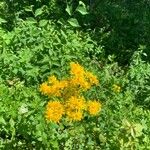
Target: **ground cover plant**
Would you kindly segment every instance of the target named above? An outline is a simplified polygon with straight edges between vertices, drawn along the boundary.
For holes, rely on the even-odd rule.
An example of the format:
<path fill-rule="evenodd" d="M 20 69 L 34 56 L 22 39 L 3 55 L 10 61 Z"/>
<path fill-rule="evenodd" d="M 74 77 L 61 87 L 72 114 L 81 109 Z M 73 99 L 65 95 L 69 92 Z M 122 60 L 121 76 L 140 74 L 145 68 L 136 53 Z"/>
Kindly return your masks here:
<path fill-rule="evenodd" d="M 149 23 L 149 1 L 142 1 L 130 3 L 126 1 L 119 2 L 105 1 L 86 1 L 36 0 L 32 1 L 6 0 L 0 0 L 0 109 L 0 149 L 5 150 L 22 150 L 26 149 L 33 150 L 94 150 L 150 150 L 150 79 L 149 46 L 148 37 L 150 31 L 148 27 Z M 140 8 L 141 13 L 136 14 Z"/>

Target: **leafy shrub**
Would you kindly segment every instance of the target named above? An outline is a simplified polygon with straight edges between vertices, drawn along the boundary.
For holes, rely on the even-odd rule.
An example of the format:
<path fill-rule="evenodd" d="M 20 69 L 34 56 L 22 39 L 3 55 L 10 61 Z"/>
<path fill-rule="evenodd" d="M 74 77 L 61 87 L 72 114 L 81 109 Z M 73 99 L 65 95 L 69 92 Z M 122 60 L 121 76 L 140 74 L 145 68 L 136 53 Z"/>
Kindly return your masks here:
<path fill-rule="evenodd" d="M 149 128 L 150 124 L 150 111 L 149 109 L 150 89 L 149 81 L 150 67 L 148 62 L 142 60 L 149 60 L 144 52 L 148 51 L 148 45 L 147 41 L 149 33 L 148 27 L 149 23 L 148 18 L 149 16 L 146 1 L 136 2 L 136 4 L 125 1 L 109 2 L 111 1 L 75 1 L 69 0 L 64 2 L 55 0 L 49 1 L 41 0 L 27 1 L 11 0 L 0 1 L 0 25 L 4 28 L 0 28 L 0 109 L 0 149 L 37 149 L 83 150 L 87 149 L 94 150 L 105 149 L 114 150 L 134 149 L 145 150 L 150 149 L 150 132 Z M 59 88 L 63 80 L 68 78 L 68 73 L 69 69 L 68 64 L 71 61 L 78 62 L 85 67 L 86 72 L 92 71 L 100 82 L 100 84 L 80 93 L 87 100 L 95 99 L 101 102 L 103 106 L 99 114 L 96 109 L 91 114 L 98 114 L 92 117 L 85 112 L 84 119 L 78 118 L 79 122 L 69 121 L 64 117 L 60 123 L 58 121 L 61 115 L 52 122 L 45 121 L 45 112 L 51 110 L 53 106 L 59 106 L 60 109 L 52 109 L 58 112 L 63 112 L 61 103 L 66 99 L 59 96 L 52 97 L 60 92 L 57 86 L 50 86 L 46 84 L 40 85 L 49 91 L 56 87 L 55 94 L 51 97 L 39 94 L 39 85 L 46 80 L 47 76 L 51 76 L 51 82 L 54 76 L 58 76 L 58 82 Z M 120 67 L 117 62 L 113 62 L 117 58 L 123 65 L 129 58 L 124 59 L 125 54 L 132 56 L 131 63 L 125 68 Z M 67 108 L 72 106 L 71 102 L 76 100 L 81 101 L 83 100 L 72 97 L 72 93 L 76 94 L 74 89 L 68 97 Z M 86 78 L 89 82 L 82 82 L 82 86 L 89 85 L 90 81 Z M 69 94 L 72 84 L 68 88 L 66 93 Z M 140 43 L 146 46 L 137 48 Z M 110 53 L 115 55 L 106 57 Z M 97 101 L 96 108 L 100 108 Z M 77 77 L 81 77 L 82 75 L 78 73 Z M 77 79 L 78 87 L 81 86 Z M 47 119 L 53 120 L 48 115 Z M 75 67 L 74 72 L 79 70 Z M 92 107 L 91 102 L 87 105 Z M 50 101 L 53 99 L 58 101 Z"/>
<path fill-rule="evenodd" d="M 150 90 L 150 86 L 149 82 L 150 78 L 150 67 L 149 63 L 146 63 L 146 62 L 142 60 L 142 56 L 147 55 L 141 50 L 138 51 L 134 53 L 132 60 L 133 58 L 133 60 L 131 64 L 130 68 L 128 72 L 128 74 L 130 81 L 131 84 L 130 87 L 134 92 L 136 96 L 136 98 L 135 103 L 139 104 L 145 107 L 150 108 L 150 104 L 149 106 L 150 100 L 150 94 L 149 96 Z M 139 49 L 142 49 L 142 45 L 141 48 Z"/>
<path fill-rule="evenodd" d="M 69 29 L 62 29 L 56 26 L 49 21 L 45 20 L 41 20 L 39 23 L 35 20 L 28 20 L 26 21 L 21 21 L 15 29 L 11 32 L 5 32 L 5 34 L 2 33 L 2 37 L 3 44 L 1 45 L 1 49 L 3 52 L 1 56 L 1 66 L 0 66 L 3 71 L 1 75 L 5 78 L 13 78 L 17 76 L 23 80 L 34 83 L 39 81 L 51 73 L 57 74 L 60 78 L 61 75 L 65 73 L 66 65 L 68 61 L 73 60 L 78 60 L 79 62 L 83 62 L 88 59 L 89 52 L 96 47 L 96 43 L 91 40 L 89 36 L 78 31 L 73 31 Z M 61 74 L 58 71 L 58 69 L 61 70 Z"/>
<path fill-rule="evenodd" d="M 34 1 L 26 0 L 27 1 L 13 0 L 14 1 L 8 0 L 4 1 L 2 0 L 1 4 L 0 2 L 1 17 L 7 21 L 5 25 L 4 26 L 7 30 L 11 31 L 15 26 L 18 21 L 19 18 L 24 19 L 28 18 L 29 17 L 33 17 L 39 20 L 44 19 L 54 19 L 54 20 L 58 19 L 62 15 L 65 10 L 65 4 L 63 1 L 59 0 L 53 0 L 49 1 L 45 0 L 32 0 Z"/>
<path fill-rule="evenodd" d="M 102 101 L 103 105 L 100 115 L 93 117 L 87 117 L 79 122 L 62 122 L 58 124 L 46 121 L 44 117 L 45 111 L 45 106 L 50 99 L 40 95 L 38 91 L 38 87 L 32 86 L 26 87 L 24 83 L 18 79 L 8 82 L 6 86 L 6 81 L 1 80 L 0 86 L 1 102 L 0 101 L 1 113 L 0 123 L 1 129 L 0 133 L 1 135 L 1 149 L 12 149 L 19 148 L 24 149 L 28 148 L 33 149 L 91 149 L 127 149 L 149 149 L 149 134 L 150 114 L 149 110 L 146 110 L 140 106 L 135 105 L 136 95 L 134 92 L 135 86 L 128 84 L 130 79 L 128 75 L 124 72 L 120 72 L 120 69 L 116 63 L 105 65 L 101 68 L 93 62 L 91 62 L 90 67 L 94 69 L 100 81 L 100 85 L 88 91 L 85 96 L 90 99 L 92 97 L 95 99 L 99 99 Z M 114 88 L 114 84 L 121 88 L 119 91 Z M 139 82 L 135 79 L 136 83 Z"/>

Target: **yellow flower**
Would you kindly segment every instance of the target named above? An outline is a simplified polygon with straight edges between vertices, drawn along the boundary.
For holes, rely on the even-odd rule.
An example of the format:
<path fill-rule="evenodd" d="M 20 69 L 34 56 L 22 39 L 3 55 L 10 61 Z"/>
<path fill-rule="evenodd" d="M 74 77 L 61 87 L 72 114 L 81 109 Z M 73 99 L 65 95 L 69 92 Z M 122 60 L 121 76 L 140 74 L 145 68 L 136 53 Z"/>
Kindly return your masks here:
<path fill-rule="evenodd" d="M 62 89 L 66 88 L 68 85 L 68 81 L 67 80 L 63 80 L 59 82 L 59 88 Z"/>
<path fill-rule="evenodd" d="M 49 93 L 50 93 L 51 89 L 50 88 L 46 82 L 45 82 L 41 84 L 40 87 L 40 92 L 46 95 Z"/>
<path fill-rule="evenodd" d="M 84 68 L 77 63 L 72 62 L 71 64 L 70 62 L 71 69 L 70 74 L 72 75 L 71 80 L 72 84 L 75 86 L 80 86 L 80 88 L 82 88 L 84 90 L 90 89 L 91 85 L 98 85 L 99 82 L 98 81 L 97 77 L 95 76 L 91 73 L 85 70 L 84 69 Z"/>
<path fill-rule="evenodd" d="M 67 116 L 70 121 L 80 121 L 83 117 L 83 112 L 81 111 L 67 111 Z"/>
<path fill-rule="evenodd" d="M 90 101 L 87 103 L 87 107 L 89 108 L 87 108 L 90 115 L 96 115 L 100 112 L 101 108 L 101 104 L 99 102 L 95 101 Z"/>
<path fill-rule="evenodd" d="M 118 85 L 114 84 L 113 87 L 113 91 L 119 93 L 121 91 L 121 87 Z"/>
<path fill-rule="evenodd" d="M 84 73 L 84 68 L 77 63 L 71 62 L 70 65 L 71 68 L 70 73 L 72 75 L 83 75 Z"/>
<path fill-rule="evenodd" d="M 76 110 L 80 110 L 85 109 L 85 101 L 83 97 L 77 98 L 76 96 L 72 96 L 66 103 L 66 105 L 67 109 Z"/>
<path fill-rule="evenodd" d="M 76 87 L 79 88 L 79 87 L 83 89 L 84 90 L 85 89 L 86 90 L 90 88 L 90 84 L 86 81 L 84 77 L 80 76 L 75 76 L 77 77 L 73 77 L 70 81 L 71 84 Z"/>
<path fill-rule="evenodd" d="M 64 80 L 59 80 L 53 75 L 54 76 L 49 76 L 48 81 L 41 84 L 40 86 L 40 90 L 44 95 L 51 96 L 55 96 L 63 101 L 63 105 L 61 102 L 57 101 L 49 101 L 46 107 L 46 112 L 45 116 L 47 120 L 55 122 L 59 122 L 63 115 L 65 114 L 67 118 L 71 121 L 79 121 L 83 118 L 84 112 L 84 111 L 88 111 L 90 115 L 97 115 L 101 108 L 101 104 L 99 102 L 95 101 L 90 101 L 86 104 L 84 97 L 80 97 L 80 93 L 91 88 L 91 86 L 100 84 L 97 78 L 97 77 L 90 72 L 86 71 L 82 66 L 77 63 L 71 62 L 70 65 L 70 77 Z"/>
<path fill-rule="evenodd" d="M 83 97 L 79 98 L 78 98 L 74 96 L 72 96 L 66 103 L 65 107 L 66 109 L 66 114 L 69 120 L 74 121 L 78 121 L 82 119 L 83 110 L 87 108 L 86 107 L 85 102 Z"/>
<path fill-rule="evenodd" d="M 57 78 L 53 75 L 53 76 L 48 77 L 48 83 L 53 84 L 59 83 L 58 82 Z"/>
<path fill-rule="evenodd" d="M 94 85 L 98 85 L 99 82 L 96 76 L 95 76 L 90 72 L 86 72 L 86 76 L 89 81 L 90 84 L 92 85 L 96 84 Z"/>
<path fill-rule="evenodd" d="M 45 116 L 47 120 L 55 122 L 59 122 L 62 117 L 62 116 L 64 113 L 64 106 L 58 101 L 52 101 L 48 102 L 48 103 L 46 107 L 46 112 Z"/>

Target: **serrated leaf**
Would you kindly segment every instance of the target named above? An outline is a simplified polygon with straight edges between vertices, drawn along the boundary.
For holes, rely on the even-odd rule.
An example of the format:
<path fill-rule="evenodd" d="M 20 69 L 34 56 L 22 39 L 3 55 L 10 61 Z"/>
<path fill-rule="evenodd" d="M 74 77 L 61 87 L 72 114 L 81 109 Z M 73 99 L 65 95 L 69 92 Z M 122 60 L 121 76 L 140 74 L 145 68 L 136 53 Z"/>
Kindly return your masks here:
<path fill-rule="evenodd" d="M 70 18 L 68 21 L 69 24 L 74 27 L 80 27 L 79 23 L 78 23 L 77 19 L 73 18 Z"/>

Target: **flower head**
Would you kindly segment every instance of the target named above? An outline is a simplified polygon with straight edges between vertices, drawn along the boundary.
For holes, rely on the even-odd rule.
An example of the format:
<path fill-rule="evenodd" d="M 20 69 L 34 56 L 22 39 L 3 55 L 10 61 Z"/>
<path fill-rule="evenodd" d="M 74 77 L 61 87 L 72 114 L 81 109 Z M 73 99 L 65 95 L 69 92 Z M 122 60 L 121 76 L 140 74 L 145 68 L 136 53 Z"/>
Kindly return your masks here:
<path fill-rule="evenodd" d="M 76 75 L 74 76 L 79 75 L 83 75 L 84 73 L 84 68 L 77 63 L 71 62 L 70 65 L 71 68 L 70 73 L 72 75 Z"/>
<path fill-rule="evenodd" d="M 48 102 L 48 103 L 46 107 L 46 114 L 45 115 L 47 120 L 55 122 L 59 122 L 62 117 L 62 116 L 64 113 L 64 108 L 62 104 L 58 101 L 52 101 Z"/>
<path fill-rule="evenodd" d="M 83 97 L 79 98 L 78 98 L 74 96 L 72 96 L 66 103 L 65 107 L 66 109 L 66 114 L 69 119 L 69 120 L 74 121 L 78 121 L 82 119 L 83 110 L 87 107 L 86 106 L 84 100 L 84 98 Z"/>
<path fill-rule="evenodd" d="M 50 88 L 46 82 L 45 82 L 41 84 L 40 87 L 40 92 L 46 95 L 49 93 L 50 93 L 51 89 Z"/>
<path fill-rule="evenodd" d="M 81 111 L 67 111 L 67 116 L 70 121 L 80 121 L 83 117 L 83 112 Z"/>
<path fill-rule="evenodd" d="M 54 76 L 49 76 L 48 79 L 48 83 L 50 84 L 54 84 L 58 83 L 58 82 L 57 78 L 53 75 Z"/>
<path fill-rule="evenodd" d="M 99 102 L 95 101 L 90 101 L 87 103 L 88 109 L 88 111 L 90 115 L 96 115 L 100 112 L 101 108 L 101 104 Z"/>
<path fill-rule="evenodd" d="M 76 96 L 74 96 L 70 97 L 70 98 L 66 103 L 66 107 L 67 109 L 76 110 L 80 110 L 85 109 L 85 105 L 84 98 L 82 97 L 77 98 Z"/>
<path fill-rule="evenodd" d="M 71 62 L 70 65 L 70 77 L 66 79 L 61 80 L 57 79 L 57 77 L 53 75 L 49 77 L 47 82 L 45 82 L 40 85 L 40 92 L 42 92 L 42 94 L 46 95 L 51 98 L 55 98 L 56 97 L 60 99 L 63 103 L 63 105 L 61 102 L 57 101 L 51 101 L 47 103 L 46 109 L 45 116 L 47 120 L 55 122 L 59 122 L 63 115 L 67 115 L 65 116 L 71 121 L 79 121 L 83 118 L 85 110 L 86 111 L 88 111 L 90 115 L 97 115 L 101 108 L 101 104 L 100 103 L 96 101 L 92 101 L 86 102 L 84 98 L 80 94 L 85 91 L 89 89 L 94 85 L 98 85 L 99 82 L 96 76 L 82 67 L 82 66 L 77 63 Z"/>
<path fill-rule="evenodd" d="M 97 77 L 90 72 L 86 72 L 86 75 L 87 79 L 91 85 L 98 85 L 99 81 L 98 81 Z"/>

